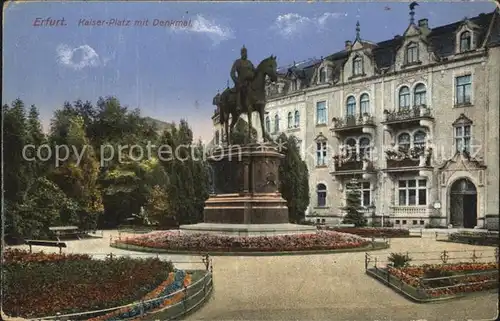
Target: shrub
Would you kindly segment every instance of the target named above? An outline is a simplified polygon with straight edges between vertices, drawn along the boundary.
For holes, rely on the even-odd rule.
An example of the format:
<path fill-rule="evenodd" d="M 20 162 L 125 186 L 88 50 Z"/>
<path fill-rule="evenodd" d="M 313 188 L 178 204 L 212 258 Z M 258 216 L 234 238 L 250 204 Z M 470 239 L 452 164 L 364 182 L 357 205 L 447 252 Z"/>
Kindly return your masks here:
<path fill-rule="evenodd" d="M 391 262 L 394 268 L 400 268 L 408 266 L 411 259 L 407 254 L 397 253 L 390 253 L 392 254 L 388 257 L 388 261 Z"/>

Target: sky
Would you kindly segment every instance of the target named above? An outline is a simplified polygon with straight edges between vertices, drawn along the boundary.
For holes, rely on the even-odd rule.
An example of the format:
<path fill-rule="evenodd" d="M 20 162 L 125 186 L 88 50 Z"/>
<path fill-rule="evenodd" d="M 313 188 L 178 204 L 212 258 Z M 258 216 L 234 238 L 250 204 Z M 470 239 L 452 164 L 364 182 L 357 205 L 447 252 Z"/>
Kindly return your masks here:
<path fill-rule="evenodd" d="M 207 142 L 212 136 L 213 96 L 227 86 L 231 66 L 244 44 L 248 50 L 248 57 L 256 65 L 263 59 L 273 54 L 277 56 L 278 65 L 282 66 L 310 58 L 319 58 L 343 49 L 345 40 L 355 40 L 356 21 L 360 22 L 362 39 L 377 42 L 392 38 L 397 34 L 403 34 L 409 23 L 408 3 L 394 2 L 318 2 L 308 3 L 274 2 L 120 2 L 13 2 L 4 7 L 3 42 L 3 69 L 2 104 L 11 102 L 19 97 L 28 106 L 34 104 L 39 108 L 45 131 L 55 110 L 61 108 L 65 101 L 88 100 L 95 103 L 100 96 L 114 96 L 131 109 L 140 108 L 143 115 L 170 122 L 186 118 L 196 136 Z M 416 8 L 415 20 L 428 18 L 430 28 L 495 10 L 494 2 L 472 1 L 460 2 L 421 2 Z M 185 20 L 190 22 L 187 27 L 152 26 L 155 20 Z M 39 26 L 41 20 L 49 17 L 54 21 L 64 18 L 64 25 L 52 26 Z M 108 22 L 100 26 L 85 26 L 82 19 Z M 135 26 L 135 20 L 148 20 L 148 26 Z M 129 25 L 117 25 L 121 20 L 130 20 Z"/>

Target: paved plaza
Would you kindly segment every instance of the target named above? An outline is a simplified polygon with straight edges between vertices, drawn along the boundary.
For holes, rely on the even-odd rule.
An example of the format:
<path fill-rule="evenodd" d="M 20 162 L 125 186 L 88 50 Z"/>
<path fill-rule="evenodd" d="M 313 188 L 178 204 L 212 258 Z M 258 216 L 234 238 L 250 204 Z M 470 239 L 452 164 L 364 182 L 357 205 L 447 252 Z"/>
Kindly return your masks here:
<path fill-rule="evenodd" d="M 498 295 L 494 293 L 481 293 L 461 299 L 438 303 L 418 304 L 410 301 L 365 274 L 364 269 L 364 252 L 317 255 L 268 256 L 256 257 L 235 257 L 229 256 L 213 257 L 214 279 L 214 291 L 212 297 L 201 309 L 187 317 L 187 320 L 441 320 L 473 320 L 494 319 L 497 314 Z M 369 252 L 377 257 L 384 258 L 391 252 L 405 252 L 469 250 L 485 250 L 494 248 L 435 241 L 432 233 L 426 233 L 423 238 L 392 239 L 390 249 Z M 66 253 L 90 253 L 103 255 L 107 253 L 141 255 L 136 253 L 108 247 L 110 236 L 117 236 L 116 232 L 105 231 L 103 238 L 68 242 Z M 186 262 L 176 265 L 180 268 L 202 268 L 199 257 L 180 255 L 160 255 L 176 262 Z M 439 257 L 439 253 L 429 253 L 429 259 Z M 35 248 L 49 252 L 53 252 L 54 248 Z M 149 256 L 155 254 L 143 254 Z"/>

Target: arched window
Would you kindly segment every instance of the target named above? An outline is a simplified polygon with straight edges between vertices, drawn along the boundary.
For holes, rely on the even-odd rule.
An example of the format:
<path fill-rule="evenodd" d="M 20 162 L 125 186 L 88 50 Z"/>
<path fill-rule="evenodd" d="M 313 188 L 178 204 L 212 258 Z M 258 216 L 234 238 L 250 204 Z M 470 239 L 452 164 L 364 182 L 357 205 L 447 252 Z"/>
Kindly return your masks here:
<path fill-rule="evenodd" d="M 220 134 L 218 130 L 215 132 L 215 143 L 217 146 L 220 142 Z"/>
<path fill-rule="evenodd" d="M 265 123 L 266 130 L 269 134 L 271 131 L 271 127 L 270 120 L 269 116 L 266 116 Z"/>
<path fill-rule="evenodd" d="M 365 113 L 369 114 L 369 95 L 365 93 L 366 94 L 362 94 L 360 100 L 360 111 L 361 115 L 365 114 Z"/>
<path fill-rule="evenodd" d="M 319 76 L 319 82 L 321 83 L 325 83 L 327 78 L 326 70 L 327 69 L 323 67 L 320 69 Z"/>
<path fill-rule="evenodd" d="M 370 159 L 370 139 L 366 137 L 362 137 L 359 141 L 359 146 L 361 159 L 366 158 Z"/>
<path fill-rule="evenodd" d="M 413 42 L 409 44 L 406 49 L 406 63 L 414 63 L 419 61 L 418 48 L 418 44 L 414 42 Z"/>
<path fill-rule="evenodd" d="M 327 190 L 325 184 L 321 184 L 321 183 L 316 186 L 317 200 L 317 206 L 320 207 L 325 207 L 326 205 Z"/>
<path fill-rule="evenodd" d="M 352 138 L 348 138 L 345 142 L 345 152 L 347 153 L 346 157 L 347 155 L 346 159 L 355 160 L 357 156 L 356 153 L 356 140 Z"/>
<path fill-rule="evenodd" d="M 413 138 L 413 146 L 419 148 L 425 148 L 426 140 L 426 136 L 425 132 L 421 131 L 418 131 L 414 133 Z"/>
<path fill-rule="evenodd" d="M 357 76 L 358 75 L 362 75 L 363 73 L 363 62 L 362 57 L 358 56 L 356 56 L 353 60 L 353 75 Z"/>
<path fill-rule="evenodd" d="M 294 116 L 295 127 L 297 128 L 300 127 L 300 114 L 298 110 L 296 110 Z"/>
<path fill-rule="evenodd" d="M 414 105 L 417 106 L 425 106 L 426 104 L 426 88 L 424 84 L 420 83 L 414 88 Z"/>
<path fill-rule="evenodd" d="M 471 34 L 469 31 L 465 31 L 461 33 L 460 38 L 460 52 L 463 52 L 471 50 Z"/>
<path fill-rule="evenodd" d="M 401 151 L 405 152 L 409 150 L 411 142 L 410 141 L 410 135 L 407 133 L 403 133 L 398 136 L 398 149 Z"/>
<path fill-rule="evenodd" d="M 277 133 L 280 131 L 279 120 L 279 116 L 277 113 L 275 116 L 274 123 L 275 121 L 274 126 L 274 132 Z"/>
<path fill-rule="evenodd" d="M 355 116 L 356 106 L 356 100 L 353 96 L 349 96 L 351 97 L 348 97 L 346 105 L 346 116 L 349 117 Z"/>
<path fill-rule="evenodd" d="M 399 94 L 399 109 L 405 109 L 410 107 L 410 91 L 408 87 L 406 86 L 404 86 L 400 89 Z"/>
<path fill-rule="evenodd" d="M 287 118 L 287 126 L 288 128 L 292 128 L 293 126 L 293 119 L 292 112 L 289 112 Z"/>

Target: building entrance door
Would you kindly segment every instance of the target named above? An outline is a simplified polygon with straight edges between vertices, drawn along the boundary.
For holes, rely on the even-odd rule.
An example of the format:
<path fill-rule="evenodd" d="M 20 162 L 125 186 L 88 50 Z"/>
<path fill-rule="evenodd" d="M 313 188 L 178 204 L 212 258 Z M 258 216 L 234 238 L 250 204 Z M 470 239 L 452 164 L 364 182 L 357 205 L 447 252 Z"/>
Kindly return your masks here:
<path fill-rule="evenodd" d="M 469 179 L 463 178 L 454 182 L 450 189 L 450 223 L 453 227 L 474 228 L 477 224 L 477 191 L 475 186 Z"/>

